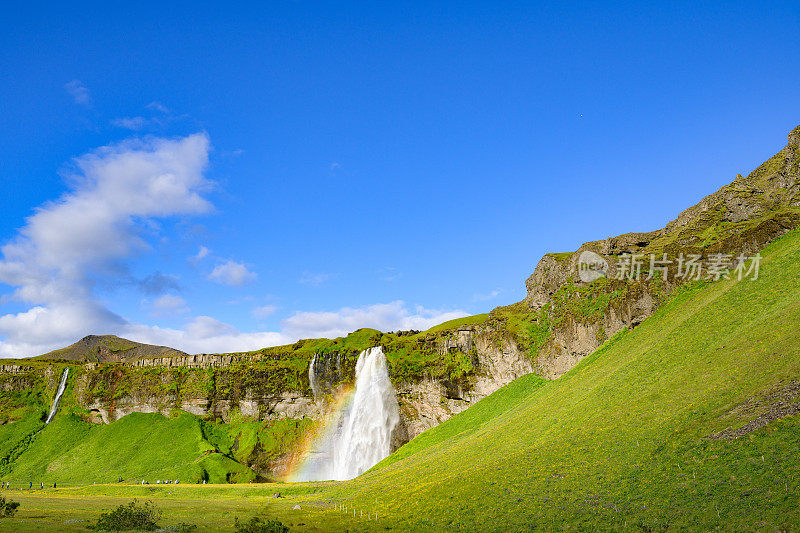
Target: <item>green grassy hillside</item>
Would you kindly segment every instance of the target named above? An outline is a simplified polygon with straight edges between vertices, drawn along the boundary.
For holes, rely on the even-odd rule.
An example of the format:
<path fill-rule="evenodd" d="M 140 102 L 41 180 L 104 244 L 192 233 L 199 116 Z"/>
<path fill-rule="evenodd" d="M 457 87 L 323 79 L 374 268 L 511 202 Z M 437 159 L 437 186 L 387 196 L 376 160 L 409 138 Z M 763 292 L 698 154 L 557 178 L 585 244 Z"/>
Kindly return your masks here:
<path fill-rule="evenodd" d="M 23 451 L 15 460 L 4 478 L 18 484 L 36 483 L 79 485 L 114 482 L 121 478 L 128 480 L 143 478 L 151 482 L 161 479 L 176 479 L 192 483 L 204 479 L 217 483 L 229 480 L 246 481 L 255 477 L 251 470 L 222 453 L 205 438 L 201 420 L 187 413 L 179 413 L 170 419 L 159 414 L 133 413 L 109 425 L 96 425 L 87 423 L 73 413 L 59 416 L 37 434 L 29 436 Z M 22 427 L 34 426 L 38 419 L 35 414 L 18 423 Z"/>
<path fill-rule="evenodd" d="M 733 440 L 708 438 L 723 429 L 739 427 L 760 416 L 767 421 L 779 400 L 787 405 L 800 399 L 792 395 L 800 374 L 800 233 L 794 231 L 765 249 L 759 280 L 731 280 L 688 286 L 635 330 L 617 336 L 559 380 L 544 383 L 533 377 L 521 379 L 413 441 L 357 480 L 332 486 L 327 496 L 367 510 L 379 507 L 383 516 L 412 529 L 443 528 L 493 530 L 616 528 L 647 531 L 669 528 L 750 530 L 800 526 L 800 421 L 793 415 Z"/>

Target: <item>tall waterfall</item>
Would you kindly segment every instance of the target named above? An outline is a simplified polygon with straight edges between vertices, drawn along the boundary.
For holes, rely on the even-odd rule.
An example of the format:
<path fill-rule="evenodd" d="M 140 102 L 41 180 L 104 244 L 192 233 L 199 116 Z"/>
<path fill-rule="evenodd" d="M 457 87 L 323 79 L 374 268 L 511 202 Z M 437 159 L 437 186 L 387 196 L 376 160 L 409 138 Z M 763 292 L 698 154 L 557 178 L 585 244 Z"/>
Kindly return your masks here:
<path fill-rule="evenodd" d="M 45 422 L 45 424 L 49 424 L 52 420 L 57 412 L 58 406 L 62 395 L 65 389 L 69 370 L 69 368 L 65 367 L 61 377 L 60 383 L 55 396 L 51 409 Z"/>
<path fill-rule="evenodd" d="M 303 462 L 293 479 L 297 481 L 332 480 L 347 480 L 360 475 L 390 454 L 392 433 L 399 422 L 399 409 L 394 389 L 389 378 L 386 359 L 381 347 L 373 347 L 361 353 L 357 361 L 355 388 L 348 397 L 343 398 L 338 409 L 332 414 L 318 439 L 307 452 Z"/>

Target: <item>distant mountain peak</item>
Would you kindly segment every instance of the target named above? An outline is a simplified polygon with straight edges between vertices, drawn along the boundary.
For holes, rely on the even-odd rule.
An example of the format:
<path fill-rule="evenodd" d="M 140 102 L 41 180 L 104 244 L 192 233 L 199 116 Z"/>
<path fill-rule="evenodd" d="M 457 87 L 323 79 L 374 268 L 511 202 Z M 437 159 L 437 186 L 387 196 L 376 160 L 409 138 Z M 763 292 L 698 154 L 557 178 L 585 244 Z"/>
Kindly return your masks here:
<path fill-rule="evenodd" d="M 75 343 L 67 347 L 53 351 L 38 357 L 39 359 L 80 361 L 87 362 L 127 362 L 145 358 L 186 356 L 186 353 L 169 347 L 152 345 L 140 343 L 113 335 L 87 335 Z"/>

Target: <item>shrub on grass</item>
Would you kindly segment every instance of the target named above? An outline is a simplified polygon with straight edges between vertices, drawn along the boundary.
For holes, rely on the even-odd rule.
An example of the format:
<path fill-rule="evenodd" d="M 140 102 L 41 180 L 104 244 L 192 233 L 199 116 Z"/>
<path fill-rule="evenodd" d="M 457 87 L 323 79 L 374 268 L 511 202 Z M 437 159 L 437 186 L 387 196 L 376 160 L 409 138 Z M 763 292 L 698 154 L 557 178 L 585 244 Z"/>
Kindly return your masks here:
<path fill-rule="evenodd" d="M 135 530 L 152 531 L 158 529 L 157 521 L 161 519 L 161 511 L 150 500 L 140 505 L 136 499 L 126 505 L 121 505 L 115 509 L 101 514 L 96 525 L 92 529 L 104 531 L 120 531 Z"/>
<path fill-rule="evenodd" d="M 237 533 L 287 533 L 290 529 L 279 521 L 270 519 L 263 520 L 258 517 L 252 517 L 249 522 L 240 522 L 237 516 L 235 520 L 234 528 Z"/>
<path fill-rule="evenodd" d="M 0 518 L 13 517 L 21 503 L 14 501 L 10 499 L 6 501 L 5 497 L 0 497 Z"/>

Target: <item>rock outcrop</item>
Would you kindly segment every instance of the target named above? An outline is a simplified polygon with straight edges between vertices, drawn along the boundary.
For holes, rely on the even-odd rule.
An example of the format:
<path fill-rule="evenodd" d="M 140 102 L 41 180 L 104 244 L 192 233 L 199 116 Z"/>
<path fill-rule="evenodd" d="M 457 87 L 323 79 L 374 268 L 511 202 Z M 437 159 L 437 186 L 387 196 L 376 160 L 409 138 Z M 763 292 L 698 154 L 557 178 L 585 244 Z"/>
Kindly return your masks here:
<path fill-rule="evenodd" d="M 440 346 L 442 352 L 454 350 L 474 355 L 475 373 L 467 387 L 446 381 L 431 379 L 395 384 L 401 411 L 401 425 L 400 440 L 404 442 L 437 425 L 469 407 L 478 401 L 518 378 L 534 371 L 534 365 L 515 338 L 503 331 L 496 331 L 490 326 L 467 326 L 455 330 L 451 336 L 445 337 Z"/>
<path fill-rule="evenodd" d="M 696 255 L 705 260 L 717 257 L 729 268 L 734 268 L 740 256 L 751 256 L 768 243 L 800 225 L 800 126 L 789 133 L 787 146 L 746 177 L 739 175 L 735 180 L 681 213 L 663 229 L 644 233 L 630 233 L 584 244 L 573 253 L 546 254 L 526 281 L 527 295 L 523 303 L 533 311 L 547 313 L 551 329 L 549 341 L 542 346 L 537 357 L 536 370 L 546 377 L 558 377 L 616 333 L 625 328 L 633 328 L 655 312 L 658 306 L 686 278 L 680 278 L 680 258 Z M 581 278 L 579 269 L 586 252 L 598 255 L 608 266 L 605 274 L 609 281 L 595 297 L 608 299 L 600 311 L 586 317 L 575 313 L 575 301 L 586 300 L 588 283 Z M 612 282 L 613 278 L 626 278 L 630 257 L 637 257 L 643 262 L 641 279 Z M 650 270 L 665 258 L 670 264 L 653 279 L 647 279 Z M 565 299 L 572 299 L 572 305 L 564 305 Z"/>

